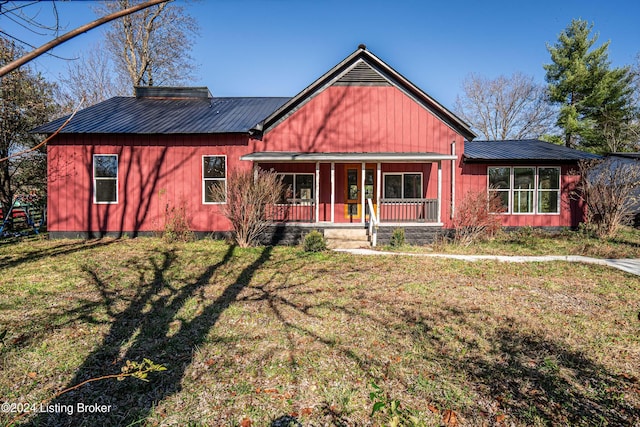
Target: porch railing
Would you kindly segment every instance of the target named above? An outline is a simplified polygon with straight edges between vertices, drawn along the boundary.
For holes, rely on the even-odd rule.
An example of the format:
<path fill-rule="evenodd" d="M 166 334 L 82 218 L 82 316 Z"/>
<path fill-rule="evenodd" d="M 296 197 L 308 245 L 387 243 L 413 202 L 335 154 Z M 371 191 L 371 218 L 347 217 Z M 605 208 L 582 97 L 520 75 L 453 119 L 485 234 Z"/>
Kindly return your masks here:
<path fill-rule="evenodd" d="M 438 222 L 438 199 L 380 199 L 380 222 Z"/>
<path fill-rule="evenodd" d="M 267 206 L 265 210 L 265 216 L 267 220 L 274 222 L 315 222 L 315 200 L 309 200 L 307 201 L 302 201 L 284 204 L 279 204 Z"/>
<path fill-rule="evenodd" d="M 368 230 L 371 241 L 371 245 L 376 248 L 377 242 L 378 220 L 376 216 L 374 206 L 371 198 L 366 198 L 366 204 L 365 219 L 368 226 Z"/>

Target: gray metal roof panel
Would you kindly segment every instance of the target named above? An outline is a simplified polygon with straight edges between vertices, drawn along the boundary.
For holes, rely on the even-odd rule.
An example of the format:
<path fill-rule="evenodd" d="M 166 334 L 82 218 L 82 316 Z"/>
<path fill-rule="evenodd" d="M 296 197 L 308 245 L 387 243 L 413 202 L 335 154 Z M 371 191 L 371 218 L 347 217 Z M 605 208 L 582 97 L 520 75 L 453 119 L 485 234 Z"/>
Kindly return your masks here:
<path fill-rule="evenodd" d="M 525 161 L 556 161 L 560 162 L 567 161 L 575 161 L 601 158 L 601 156 L 562 146 L 535 139 L 527 140 L 480 141 L 465 142 L 463 158 L 467 162 L 479 162 L 516 161 L 520 162 Z"/>
<path fill-rule="evenodd" d="M 65 134 L 200 134 L 227 133 L 245 133 L 290 99 L 279 97 L 269 97 L 251 98 L 247 97 L 196 99 L 169 99 L 122 97 L 115 97 L 79 111 L 76 115 L 60 133 Z M 32 130 L 36 133 L 54 133 L 69 116 L 65 116 Z"/>

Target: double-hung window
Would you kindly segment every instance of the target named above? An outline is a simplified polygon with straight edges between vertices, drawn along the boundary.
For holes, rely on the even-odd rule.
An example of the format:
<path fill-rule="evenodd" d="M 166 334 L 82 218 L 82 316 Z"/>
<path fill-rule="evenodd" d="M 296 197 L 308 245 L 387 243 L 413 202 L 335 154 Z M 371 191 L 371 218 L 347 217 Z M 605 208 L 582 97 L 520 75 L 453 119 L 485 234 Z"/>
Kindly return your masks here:
<path fill-rule="evenodd" d="M 206 204 L 226 203 L 226 156 L 220 155 L 218 156 L 203 156 L 202 172 L 203 182 L 203 203 Z"/>
<path fill-rule="evenodd" d="M 508 167 L 488 167 L 488 189 L 489 195 L 497 196 L 502 204 L 502 213 L 525 214 L 558 214 L 560 207 L 560 167 Z"/>
<path fill-rule="evenodd" d="M 118 155 L 112 154 L 105 155 L 101 154 L 97 154 L 93 156 L 93 183 L 94 203 L 99 204 L 113 204 L 118 203 Z"/>
<path fill-rule="evenodd" d="M 422 173 L 386 173 L 384 176 L 384 193 L 383 195 L 385 199 L 417 199 L 422 198 Z"/>
<path fill-rule="evenodd" d="M 560 169 L 555 167 L 540 167 L 538 170 L 538 205 L 537 212 L 541 214 L 552 213 L 559 213 L 560 197 Z"/>
<path fill-rule="evenodd" d="M 281 178 L 284 190 L 280 200 L 280 204 L 299 204 L 311 202 L 314 198 L 314 174 L 300 173 L 286 173 L 284 174 L 278 174 Z"/>

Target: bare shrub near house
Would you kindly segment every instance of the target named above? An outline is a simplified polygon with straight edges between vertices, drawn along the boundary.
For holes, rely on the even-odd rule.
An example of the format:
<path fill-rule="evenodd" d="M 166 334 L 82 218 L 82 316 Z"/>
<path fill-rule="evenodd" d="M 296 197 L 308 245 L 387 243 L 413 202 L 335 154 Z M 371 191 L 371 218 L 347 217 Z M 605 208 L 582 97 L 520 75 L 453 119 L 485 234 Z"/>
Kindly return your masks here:
<path fill-rule="evenodd" d="M 580 180 L 574 197 L 586 204 L 586 222 L 588 229 L 601 238 L 609 238 L 616 234 L 620 226 L 630 223 L 633 217 L 634 210 L 638 210 L 638 203 L 640 199 L 640 163 L 636 161 L 625 161 L 614 158 L 602 160 L 583 161 L 579 163 Z"/>
<path fill-rule="evenodd" d="M 454 234 L 454 239 L 456 243 L 467 246 L 476 241 L 487 239 L 492 236 L 501 229 L 501 219 L 495 214 L 504 211 L 500 199 L 495 193 L 487 194 L 486 192 L 468 191 L 464 196 L 461 202 L 456 209 L 453 220 Z"/>
<path fill-rule="evenodd" d="M 283 185 L 279 176 L 273 171 L 258 170 L 256 174 L 251 170 L 230 170 L 228 176 L 226 185 L 217 185 L 210 188 L 213 199 L 226 201 L 221 205 L 221 212 L 231 223 L 237 244 L 241 247 L 248 247 L 257 243 L 260 237 L 271 223 L 267 215 L 267 209 L 279 201 L 283 192 Z"/>

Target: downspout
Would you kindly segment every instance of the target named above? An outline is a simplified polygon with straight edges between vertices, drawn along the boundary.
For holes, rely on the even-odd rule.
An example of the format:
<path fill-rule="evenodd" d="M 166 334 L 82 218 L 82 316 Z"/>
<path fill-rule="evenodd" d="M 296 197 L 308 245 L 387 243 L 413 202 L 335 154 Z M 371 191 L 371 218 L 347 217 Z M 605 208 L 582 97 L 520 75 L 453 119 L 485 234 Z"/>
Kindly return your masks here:
<path fill-rule="evenodd" d="M 451 201 L 450 218 L 453 219 L 455 214 L 455 204 L 456 190 L 455 192 L 456 185 L 455 181 L 456 173 L 456 160 L 453 158 L 451 168 Z M 454 138 L 451 144 L 451 153 L 454 157 L 456 154 L 456 143 Z"/>

